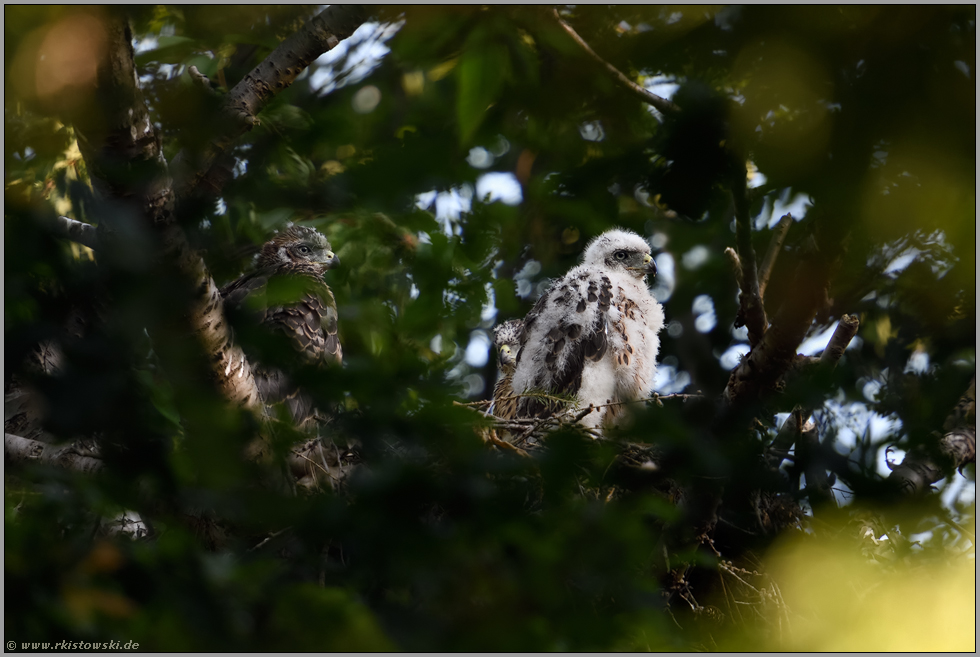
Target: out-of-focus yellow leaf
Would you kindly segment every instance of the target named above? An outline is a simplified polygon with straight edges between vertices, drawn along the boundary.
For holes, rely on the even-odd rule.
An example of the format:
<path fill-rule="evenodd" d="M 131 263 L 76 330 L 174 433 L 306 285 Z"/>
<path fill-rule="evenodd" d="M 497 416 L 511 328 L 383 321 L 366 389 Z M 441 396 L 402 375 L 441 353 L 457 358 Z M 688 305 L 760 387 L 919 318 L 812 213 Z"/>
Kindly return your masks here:
<path fill-rule="evenodd" d="M 872 651 L 876 652 L 975 651 L 976 619 L 975 562 L 972 558 L 960 557 L 946 561 L 915 555 L 893 565 L 883 565 L 864 557 L 851 541 L 835 541 L 810 537 L 797 537 L 779 546 L 771 555 L 769 571 L 778 585 L 783 599 L 790 611 L 791 627 L 772 649 L 796 651 Z"/>
<path fill-rule="evenodd" d="M 451 72 L 458 62 L 458 58 L 453 58 L 428 70 L 426 75 L 429 80 L 434 82 L 443 78 Z"/>
<path fill-rule="evenodd" d="M 405 92 L 408 96 L 414 96 L 419 95 L 424 91 L 425 79 L 425 75 L 423 71 L 410 71 L 402 75 L 402 85 Z"/>

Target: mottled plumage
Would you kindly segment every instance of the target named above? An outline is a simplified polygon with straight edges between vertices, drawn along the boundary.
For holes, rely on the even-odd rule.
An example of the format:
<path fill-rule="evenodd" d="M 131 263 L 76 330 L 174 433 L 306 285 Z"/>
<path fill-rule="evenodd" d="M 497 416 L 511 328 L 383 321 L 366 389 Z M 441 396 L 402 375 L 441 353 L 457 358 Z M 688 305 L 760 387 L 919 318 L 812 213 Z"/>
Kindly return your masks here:
<path fill-rule="evenodd" d="M 290 225 L 264 244 L 256 259 L 255 270 L 224 286 L 221 291 L 227 310 L 244 308 L 255 313 L 257 320 L 270 329 L 288 336 L 307 362 L 313 364 L 342 361 L 342 351 L 337 332 L 337 315 L 335 299 L 323 276 L 327 270 L 338 265 L 339 261 L 326 238 L 312 228 Z M 312 404 L 291 385 L 281 370 L 252 363 L 258 390 L 267 404 L 286 400 L 296 424 L 304 423 L 312 414 Z"/>
<path fill-rule="evenodd" d="M 663 309 L 646 288 L 645 275 L 657 273 L 648 243 L 635 233 L 617 229 L 601 234 L 587 246 L 582 262 L 553 284 L 538 300 L 524 321 L 511 389 L 518 394 L 535 391 L 572 397 L 580 409 L 638 399 L 648 395 L 653 386 L 659 342 L 658 334 L 664 323 Z M 543 416 L 558 411 L 562 403 L 526 395 L 517 404 L 517 417 Z M 622 406 L 603 406 L 585 416 L 581 423 L 590 427 L 610 424 L 622 411 Z"/>
<path fill-rule="evenodd" d="M 498 379 L 494 387 L 490 413 L 502 419 L 510 419 L 516 417 L 517 407 L 517 399 L 513 392 L 512 385 L 512 380 L 516 365 L 517 354 L 520 348 L 520 338 L 523 331 L 523 320 L 515 319 L 502 323 L 494 328 L 494 343 L 498 353 Z"/>

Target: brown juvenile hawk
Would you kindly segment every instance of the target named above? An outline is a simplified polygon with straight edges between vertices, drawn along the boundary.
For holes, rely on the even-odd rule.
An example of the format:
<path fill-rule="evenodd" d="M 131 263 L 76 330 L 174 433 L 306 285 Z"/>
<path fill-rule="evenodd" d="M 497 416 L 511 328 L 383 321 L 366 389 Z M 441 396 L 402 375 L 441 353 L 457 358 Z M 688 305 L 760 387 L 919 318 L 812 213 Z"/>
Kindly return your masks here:
<path fill-rule="evenodd" d="M 498 351 L 498 379 L 494 387 L 492 401 L 489 412 L 499 418 L 504 419 L 511 419 L 516 417 L 517 405 L 517 398 L 514 394 L 512 386 L 512 380 L 516 365 L 516 360 L 520 346 L 520 339 L 523 328 L 523 321 L 519 319 L 513 319 L 494 327 L 494 344 Z"/>
<path fill-rule="evenodd" d="M 524 321 L 512 384 L 513 393 L 521 394 L 532 391 L 571 396 L 578 408 L 598 407 L 582 419 L 582 424 L 592 428 L 609 425 L 623 410 L 621 405 L 606 405 L 643 398 L 649 394 L 654 382 L 659 341 L 658 334 L 664 323 L 663 309 L 650 293 L 644 280 L 647 274 L 655 275 L 656 269 L 647 242 L 634 232 L 617 229 L 599 235 L 587 247 L 581 263 L 556 282 L 541 296 Z M 532 396 L 523 396 L 517 403 L 517 417 L 545 416 L 558 410 L 562 404 Z"/>
<path fill-rule="evenodd" d="M 298 352 L 311 364 L 342 362 L 342 351 L 337 332 L 337 314 L 335 298 L 322 277 L 327 270 L 338 265 L 339 261 L 325 236 L 311 228 L 291 224 L 265 243 L 257 256 L 254 270 L 223 287 L 221 292 L 227 310 L 244 309 L 255 313 L 263 325 L 290 338 Z M 253 371 L 259 392 L 268 405 L 285 400 L 295 423 L 301 425 L 313 416 L 312 402 L 292 385 L 281 370 L 254 363 Z"/>

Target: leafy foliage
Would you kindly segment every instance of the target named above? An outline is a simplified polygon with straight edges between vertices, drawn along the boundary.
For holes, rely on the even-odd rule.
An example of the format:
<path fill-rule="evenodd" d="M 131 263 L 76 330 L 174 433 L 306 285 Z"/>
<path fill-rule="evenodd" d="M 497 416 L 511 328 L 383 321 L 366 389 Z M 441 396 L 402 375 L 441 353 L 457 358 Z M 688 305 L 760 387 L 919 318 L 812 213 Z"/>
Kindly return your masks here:
<path fill-rule="evenodd" d="M 325 276 L 337 300 L 345 365 L 325 372 L 294 363 L 287 344 L 238 326 L 236 337 L 286 368 L 332 417 L 322 430 L 340 462 L 359 461 L 342 486 L 320 467 L 320 491 L 296 496 L 282 485 L 283 460 L 303 434 L 274 422 L 272 466 L 243 458 L 263 423 L 222 400 L 185 317 L 193 292 L 158 254 L 154 235 L 115 200 L 95 194 L 73 129 L 40 80 L 39 50 L 73 46 L 52 36 L 69 34 L 86 9 L 22 6 L 5 9 L 5 393 L 30 388 L 47 411 L 42 429 L 52 441 L 98 438 L 106 468 L 96 477 L 39 464 L 6 469 L 5 558 L 7 636 L 16 641 L 129 639 L 153 650 L 433 650 L 794 649 L 844 623 L 830 611 L 851 571 L 870 583 L 883 571 L 903 597 L 964 587 L 973 564 L 974 465 L 940 483 L 942 494 L 911 502 L 886 483 L 888 450 L 930 445 L 975 372 L 975 7 L 576 7 L 559 13 L 609 64 L 661 94 L 673 84 L 682 115 L 665 117 L 640 103 L 580 49 L 541 6 L 386 8 L 264 107 L 257 126 L 234 146 L 235 172 L 216 198 L 183 211 L 178 219 L 219 285 L 240 275 L 269 233 L 294 220 L 327 234 L 342 264 Z M 574 265 L 589 238 L 615 225 L 649 236 L 661 273 L 654 287 L 666 310 L 657 390 L 704 395 L 644 405 L 606 442 L 561 427 L 532 458 L 490 448 L 479 438 L 488 421 L 459 403 L 489 398 L 495 374 L 488 332 L 495 322 L 524 315 L 547 283 Z M 132 8 L 140 84 L 167 157 L 200 152 L 222 128 L 221 97 L 314 13 L 310 7 L 204 6 Z M 836 263 L 827 299 L 807 335 L 819 336 L 847 312 L 861 317 L 861 330 L 835 371 L 802 372 L 752 409 L 722 409 L 718 403 L 748 338 L 733 327 L 738 289 L 723 251 L 734 243 L 731 183 L 748 160 L 755 250 L 761 257 L 782 212 L 795 218 L 764 299 L 770 316 L 813 283 L 796 277 L 797 264 L 820 256 Z M 814 409 L 827 468 L 837 477 L 835 505 L 810 504 L 803 467 L 764 468 L 762 450 L 795 404 Z M 115 251 L 95 253 L 54 236 L 57 215 L 128 227 Z M 798 575 L 825 567 L 806 535 L 850 556 L 811 606 L 801 601 L 819 582 Z M 124 511 L 137 511 L 152 527 L 150 539 L 130 541 L 105 530 Z M 63 365 L 55 377 L 37 371 L 30 354 L 51 339 L 62 345 Z M 973 611 L 965 597 L 949 614 L 954 647 L 964 647 Z M 787 607 L 815 634 L 779 634 Z M 191 64 L 212 80 L 214 94 L 190 80 Z M 746 601 L 758 612 L 750 619 L 732 610 Z M 794 598 L 776 603 L 780 583 Z"/>

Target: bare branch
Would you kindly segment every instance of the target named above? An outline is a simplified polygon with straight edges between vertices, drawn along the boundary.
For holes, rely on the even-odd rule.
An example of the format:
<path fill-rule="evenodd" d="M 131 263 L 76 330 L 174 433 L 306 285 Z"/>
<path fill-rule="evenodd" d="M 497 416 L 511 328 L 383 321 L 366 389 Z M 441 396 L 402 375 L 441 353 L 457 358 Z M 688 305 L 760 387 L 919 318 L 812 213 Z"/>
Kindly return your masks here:
<path fill-rule="evenodd" d="M 836 365 L 842 356 L 845 350 L 855 335 L 860 325 L 859 318 L 855 315 L 844 314 L 841 318 L 835 331 L 828 344 L 822 353 L 819 359 L 821 363 L 827 363 Z"/>
<path fill-rule="evenodd" d="M 804 416 L 800 407 L 796 407 L 789 415 L 779 429 L 776 436 L 767 450 L 770 467 L 778 468 L 781 462 L 787 458 L 788 450 L 792 448 L 801 432 L 799 422 L 808 423 L 811 414 L 808 410 Z"/>
<path fill-rule="evenodd" d="M 615 67 L 600 57 L 577 33 L 573 28 L 560 17 L 558 10 L 554 9 L 552 13 L 555 19 L 564 30 L 586 54 L 609 73 L 614 80 L 641 100 L 664 114 L 674 114 L 680 112 L 680 107 L 671 101 L 652 93 L 630 79 Z"/>
<path fill-rule="evenodd" d="M 201 87 L 207 93 L 218 97 L 218 92 L 213 88 L 210 80 L 207 76 L 200 72 L 196 66 L 190 65 L 187 70 L 189 77 Z"/>
<path fill-rule="evenodd" d="M 976 451 L 975 408 L 975 376 L 968 389 L 961 398 L 944 424 L 945 433 L 938 441 L 938 454 L 922 448 L 914 449 L 907 453 L 902 463 L 894 468 L 889 476 L 889 480 L 896 482 L 902 491 L 908 494 L 914 494 L 928 491 L 933 484 L 941 480 L 954 468 L 961 468 L 970 463 L 975 463 Z"/>
<path fill-rule="evenodd" d="M 781 427 L 769 448 L 769 462 L 772 467 L 777 467 L 800 436 L 802 425 L 804 434 L 810 425 L 809 419 L 812 414 L 812 410 L 805 410 L 797 406 Z M 858 317 L 844 314 L 839 321 L 838 325 L 830 341 L 818 361 L 833 366 L 837 364 L 847 346 L 856 333 L 860 323 Z M 812 479 L 808 474 L 808 483 Z"/>
<path fill-rule="evenodd" d="M 829 275 L 829 266 L 821 260 L 818 255 L 813 258 L 808 258 L 801 263 L 793 284 L 797 291 L 787 299 L 763 337 L 741 361 L 733 371 L 725 391 L 725 397 L 731 404 L 742 404 L 758 399 L 763 392 L 774 388 L 777 382 L 794 362 L 797 348 L 804 338 L 825 298 Z"/>
<path fill-rule="evenodd" d="M 104 465 L 100 459 L 80 454 L 74 443 L 60 446 L 29 439 L 5 432 L 5 461 L 12 463 L 36 462 L 60 467 L 84 473 L 95 473 L 101 471 Z"/>
<path fill-rule="evenodd" d="M 58 235 L 87 247 L 95 251 L 99 250 L 99 239 L 96 226 L 78 221 L 65 216 L 58 216 L 56 220 L 51 226 L 54 232 Z"/>
<path fill-rule="evenodd" d="M 759 269 L 759 292 L 760 298 L 764 298 L 765 290 L 777 257 L 781 251 L 784 241 L 789 229 L 793 222 L 793 218 L 791 214 L 787 213 L 780 220 L 775 228 L 765 255 Z"/>
<path fill-rule="evenodd" d="M 192 249 L 174 214 L 174 192 L 158 132 L 152 123 L 138 83 L 130 28 L 124 18 L 116 17 L 105 20 L 108 47 L 98 67 L 98 90 L 93 89 L 93 107 L 70 116 L 94 186 L 101 196 L 126 202 L 135 212 L 128 215 L 156 234 L 160 257 L 172 263 L 196 293 L 188 313 L 190 325 L 205 346 L 215 385 L 234 404 L 256 409 L 260 407 L 260 398 L 248 363 L 241 349 L 232 343 L 230 329 L 224 320 L 221 297 L 200 255 Z M 120 231 L 107 220 L 99 224 L 99 245 L 105 250 L 126 231 Z"/>
<path fill-rule="evenodd" d="M 512 451 L 523 457 L 529 458 L 529 454 L 524 450 L 514 445 L 499 438 L 495 430 L 491 429 L 487 436 L 489 443 L 501 449 L 508 451 Z"/>
<path fill-rule="evenodd" d="M 726 247 L 724 253 L 729 258 L 738 287 L 742 290 L 743 282 L 742 284 L 743 277 L 741 261 L 736 251 L 730 247 Z"/>
<path fill-rule="evenodd" d="M 193 162 L 188 162 L 189 154 L 183 151 L 174 160 L 172 167 L 178 178 L 177 196 L 182 199 L 196 190 L 207 190 L 216 194 L 231 176 L 230 168 L 234 166 L 234 158 L 224 157 L 238 138 L 258 123 L 257 114 L 271 98 L 292 84 L 298 76 L 317 58 L 351 35 L 365 21 L 366 11 L 359 5 L 330 5 L 324 11 L 310 19 L 302 28 L 287 38 L 261 63 L 232 88 L 228 94 L 224 110 L 228 118 L 225 132 L 217 136 Z"/>
<path fill-rule="evenodd" d="M 762 301 L 755 254 L 752 247 L 751 220 L 746 194 L 745 165 L 739 167 L 734 175 L 732 189 L 736 220 L 736 240 L 742 273 L 741 282 L 740 307 L 735 323 L 735 327 L 747 326 L 750 345 L 757 346 L 767 330 L 768 323 Z"/>

